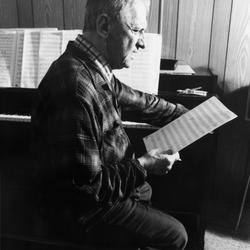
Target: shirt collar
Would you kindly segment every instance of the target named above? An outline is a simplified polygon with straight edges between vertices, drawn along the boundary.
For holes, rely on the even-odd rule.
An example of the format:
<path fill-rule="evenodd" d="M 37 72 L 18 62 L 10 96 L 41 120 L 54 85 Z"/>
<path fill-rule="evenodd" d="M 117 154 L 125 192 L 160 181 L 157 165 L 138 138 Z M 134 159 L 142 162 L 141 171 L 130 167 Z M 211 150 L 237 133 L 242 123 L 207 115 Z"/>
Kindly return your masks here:
<path fill-rule="evenodd" d="M 100 70 L 104 77 L 108 80 L 109 84 L 111 84 L 111 80 L 113 76 L 113 74 L 111 68 L 109 64 L 103 55 L 85 38 L 84 38 L 82 34 L 79 34 L 76 39 L 75 41 L 79 48 L 86 53 L 87 53 L 90 58 L 96 65 Z"/>

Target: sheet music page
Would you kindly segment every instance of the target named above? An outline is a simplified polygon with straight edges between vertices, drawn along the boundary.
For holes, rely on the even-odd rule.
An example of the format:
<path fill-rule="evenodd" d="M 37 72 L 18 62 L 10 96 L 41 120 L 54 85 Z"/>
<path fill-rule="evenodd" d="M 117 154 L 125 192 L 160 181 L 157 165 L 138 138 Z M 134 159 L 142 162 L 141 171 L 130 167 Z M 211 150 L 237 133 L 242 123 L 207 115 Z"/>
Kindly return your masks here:
<path fill-rule="evenodd" d="M 161 35 L 157 34 L 149 33 L 145 33 L 145 49 L 140 49 L 139 52 L 135 56 L 135 58 L 130 68 L 126 69 L 116 70 L 113 71 L 117 78 L 122 82 L 136 89 L 149 93 L 154 94 L 158 93 L 159 76 L 160 68 L 161 48 L 162 40 Z"/>
<path fill-rule="evenodd" d="M 195 72 L 191 67 L 190 65 L 177 65 L 175 70 L 160 70 L 161 73 L 165 73 L 175 75 L 190 75 L 195 74 Z"/>
<path fill-rule="evenodd" d="M 21 83 L 21 87 L 31 88 L 35 88 L 38 84 L 37 79 L 38 81 L 38 63 L 39 53 L 40 35 L 40 31 L 38 30 L 25 30 L 24 33 L 23 60 L 22 64 Z"/>
<path fill-rule="evenodd" d="M 62 50 L 61 52 L 62 54 L 65 50 L 69 41 L 74 40 L 75 40 L 78 34 L 82 34 L 82 30 L 78 29 L 74 29 L 76 30 L 63 30 L 62 46 Z"/>
<path fill-rule="evenodd" d="M 39 31 L 43 30 L 54 31 L 59 29 L 55 27 L 56 28 L 50 28 L 44 27 L 46 28 L 0 28 L 0 32 L 13 31 L 23 31 L 27 30 L 34 31 Z"/>
<path fill-rule="evenodd" d="M 159 148 L 165 150 L 171 149 L 173 152 L 177 152 L 194 142 L 200 138 L 233 119 L 238 116 L 232 112 L 226 107 L 215 97 L 212 97 L 183 115 L 152 134 L 143 138 L 144 143 L 148 152 L 152 149 Z"/>
<path fill-rule="evenodd" d="M 40 43 L 39 51 L 38 72 L 38 84 L 39 84 L 49 68 L 52 62 L 58 58 L 61 54 L 62 48 L 62 42 L 63 32 L 61 31 L 41 31 L 40 36 L 40 40 L 39 45 Z"/>
<path fill-rule="evenodd" d="M 16 54 L 16 44 L 17 36 L 16 31 L 4 31 L 0 32 L 0 73 L 1 71 L 0 78 L 0 86 L 3 87 L 12 87 L 14 75 L 14 71 Z"/>
<path fill-rule="evenodd" d="M 12 83 L 12 86 L 19 87 L 20 87 L 21 83 L 21 75 L 23 58 L 23 54 L 24 36 L 24 30 L 18 30 L 16 33 L 16 50 L 14 62 L 14 71 Z"/>

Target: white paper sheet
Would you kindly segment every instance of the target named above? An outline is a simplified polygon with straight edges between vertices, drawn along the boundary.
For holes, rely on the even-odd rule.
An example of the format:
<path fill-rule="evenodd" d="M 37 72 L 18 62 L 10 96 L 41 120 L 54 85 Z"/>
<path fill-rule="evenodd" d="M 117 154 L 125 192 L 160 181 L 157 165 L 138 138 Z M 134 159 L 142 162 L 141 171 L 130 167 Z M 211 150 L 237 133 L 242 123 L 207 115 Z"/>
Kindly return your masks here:
<path fill-rule="evenodd" d="M 226 107 L 215 97 L 212 97 L 175 120 L 150 135 L 143 138 L 144 143 L 146 147 L 147 151 L 149 151 L 155 148 L 159 148 L 163 150 L 167 150 L 171 149 L 173 152 L 177 152 L 194 142 L 200 138 L 233 119 L 238 116 L 232 112 Z"/>
<path fill-rule="evenodd" d="M 14 66 L 14 70 L 12 80 L 12 86 L 19 87 L 20 87 L 21 79 L 22 64 L 23 54 L 24 36 L 24 31 L 22 30 L 20 30 L 16 32 L 16 44 L 15 53 Z"/>
<path fill-rule="evenodd" d="M 6 31 L 0 33 L 0 73 L 1 71 L 0 78 L 0 86 L 5 87 L 12 87 L 13 82 L 14 78 L 14 74 L 15 68 L 14 70 L 15 65 L 16 51 L 16 46 L 17 40 L 16 31 Z"/>
<path fill-rule="evenodd" d="M 58 58 L 61 54 L 62 48 L 62 42 L 63 32 L 61 31 L 41 31 L 40 34 L 40 45 L 39 49 L 38 70 L 38 83 L 41 83 L 40 82 L 46 73 L 50 66 L 52 62 Z"/>
<path fill-rule="evenodd" d="M 40 31 L 38 30 L 25 30 L 24 33 L 23 51 L 22 64 L 21 76 L 20 87 L 33 88 L 37 86 L 38 68 L 38 55 L 40 39 Z"/>
<path fill-rule="evenodd" d="M 117 78 L 122 82 L 136 89 L 149 93 L 156 94 L 158 93 L 159 75 L 161 53 L 161 49 L 162 39 L 160 35 L 151 33 L 145 33 L 145 49 L 140 50 L 136 55 L 134 60 L 130 68 L 126 68 L 119 70 L 115 70 L 113 71 Z"/>
<path fill-rule="evenodd" d="M 53 61 L 57 59 L 65 50 L 67 45 L 70 40 L 75 40 L 76 36 L 83 31 L 79 30 L 62 30 L 58 31 L 53 31 L 41 32 L 40 35 L 39 59 L 38 62 L 38 85 L 46 73 Z"/>
<path fill-rule="evenodd" d="M 64 51 L 67 45 L 69 40 L 74 40 L 78 34 L 83 32 L 80 30 L 58 30 L 55 28 L 44 28 L 24 29 L 0 29 L 0 87 L 20 87 L 33 88 L 37 87 L 53 61 L 57 59 Z"/>
<path fill-rule="evenodd" d="M 63 53 L 65 50 L 69 41 L 74 40 L 76 39 L 77 35 L 82 33 L 82 30 L 78 29 L 74 29 L 76 30 L 63 30 L 62 45 L 62 49 L 61 53 Z"/>
<path fill-rule="evenodd" d="M 164 73 L 174 75 L 190 75 L 195 74 L 195 72 L 191 67 L 190 65 L 177 65 L 177 66 L 175 70 L 160 70 L 161 73 Z"/>

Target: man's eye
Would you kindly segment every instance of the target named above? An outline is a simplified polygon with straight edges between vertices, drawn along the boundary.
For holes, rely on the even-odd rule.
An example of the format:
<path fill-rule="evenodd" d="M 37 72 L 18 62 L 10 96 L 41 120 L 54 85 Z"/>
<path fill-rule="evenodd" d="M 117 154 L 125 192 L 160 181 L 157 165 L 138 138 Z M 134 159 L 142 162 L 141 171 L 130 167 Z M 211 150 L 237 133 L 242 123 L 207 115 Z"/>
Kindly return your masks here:
<path fill-rule="evenodd" d="M 144 34 L 144 29 L 133 29 L 132 32 L 136 35 L 138 35 L 143 36 Z"/>
<path fill-rule="evenodd" d="M 136 33 L 141 33 L 141 30 L 137 29 L 133 29 L 133 32 Z"/>

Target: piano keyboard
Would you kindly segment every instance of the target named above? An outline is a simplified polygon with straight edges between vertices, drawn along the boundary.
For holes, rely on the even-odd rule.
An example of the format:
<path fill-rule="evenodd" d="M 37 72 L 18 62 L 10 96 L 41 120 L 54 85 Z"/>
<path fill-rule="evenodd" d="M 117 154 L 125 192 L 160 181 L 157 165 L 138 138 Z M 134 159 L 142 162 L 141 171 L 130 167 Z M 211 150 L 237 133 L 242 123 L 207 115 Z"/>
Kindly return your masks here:
<path fill-rule="evenodd" d="M 18 122 L 27 122 L 27 123 L 31 122 L 31 116 L 17 115 L 1 114 L 0 115 L 0 121 Z"/>
<path fill-rule="evenodd" d="M 0 114 L 0 121 L 17 122 L 24 122 L 28 123 L 31 122 L 31 116 L 21 115 L 16 115 L 4 114 Z M 123 121 L 122 123 L 125 128 L 140 129 L 154 129 L 152 130 L 158 129 L 158 127 L 150 125 L 151 124 L 143 123 L 133 122 L 127 121 Z"/>

